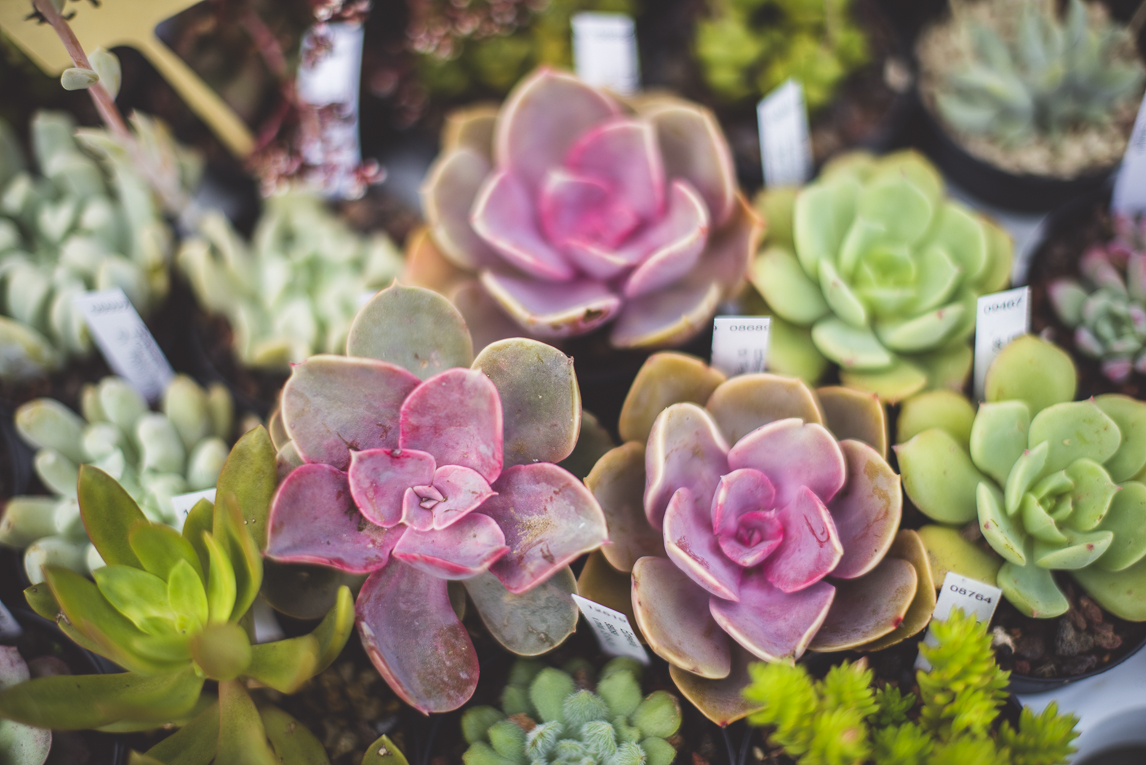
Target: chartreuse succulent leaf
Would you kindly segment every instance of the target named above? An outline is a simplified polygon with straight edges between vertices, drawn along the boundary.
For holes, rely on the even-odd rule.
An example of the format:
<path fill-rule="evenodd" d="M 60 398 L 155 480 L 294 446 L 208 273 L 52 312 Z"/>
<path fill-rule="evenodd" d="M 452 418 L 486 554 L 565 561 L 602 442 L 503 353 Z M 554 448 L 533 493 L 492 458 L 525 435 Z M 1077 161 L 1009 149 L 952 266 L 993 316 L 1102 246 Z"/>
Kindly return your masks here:
<path fill-rule="evenodd" d="M 252 428 L 236 442 L 219 473 L 217 485 L 217 497 L 233 496 L 237 502 L 243 526 L 261 551 L 266 546 L 266 517 L 276 486 L 275 451 L 266 428 Z"/>
<path fill-rule="evenodd" d="M 209 611 L 209 621 L 215 623 L 227 622 L 231 617 L 235 605 L 236 595 L 235 573 L 222 549 L 210 533 L 204 533 L 203 540 L 207 548 L 210 560 L 207 591 Z"/>
<path fill-rule="evenodd" d="M 266 730 L 258 710 L 243 684 L 235 679 L 219 683 L 219 707 L 220 721 L 216 762 L 248 765 L 276 765 L 279 761 L 267 740 Z"/>
<path fill-rule="evenodd" d="M 200 571 L 205 573 L 209 571 L 210 561 L 209 551 L 204 540 L 204 534 L 212 532 L 214 511 L 212 503 L 206 499 L 200 499 L 189 512 L 183 526 L 182 535 L 195 551 L 200 563 Z"/>
<path fill-rule="evenodd" d="M 327 756 L 322 744 L 308 729 L 292 716 L 276 706 L 267 704 L 260 707 L 259 711 L 265 732 L 278 761 L 286 765 L 308 765 L 327 762 Z"/>
<path fill-rule="evenodd" d="M 383 735 L 374 741 L 367 749 L 360 765 L 408 765 L 408 762 L 403 754 L 387 736 Z"/>
<path fill-rule="evenodd" d="M 959 443 L 965 446 L 969 443 L 976 414 L 975 409 L 965 397 L 953 391 L 945 390 L 936 390 L 921 393 L 909 398 L 901 404 L 897 420 L 896 443 L 901 444 L 908 442 L 915 436 L 928 429 L 935 428 L 945 431 Z"/>
<path fill-rule="evenodd" d="M 219 706 L 217 701 L 213 701 L 187 724 L 148 750 L 147 756 L 166 765 L 208 765 L 215 756 L 219 729 Z"/>
<path fill-rule="evenodd" d="M 970 522 L 976 515 L 976 489 L 980 482 L 991 480 L 980 472 L 963 446 L 944 430 L 933 428 L 922 432 L 895 448 L 903 478 L 904 491 L 914 504 L 928 516 L 943 523 L 960 524 Z"/>
<path fill-rule="evenodd" d="M 251 663 L 246 671 L 247 675 L 283 693 L 293 693 L 305 682 L 325 669 L 334 660 L 349 636 L 354 621 L 353 598 L 345 584 L 339 589 L 335 606 L 328 613 L 312 633 L 294 638 L 252 646 Z"/>
<path fill-rule="evenodd" d="M 78 489 L 81 512 L 90 539 L 104 561 L 109 564 L 120 564 L 137 567 L 141 565 L 129 542 L 130 530 L 136 522 L 145 519 L 136 502 L 116 480 L 99 468 L 89 465 L 81 465 L 79 471 Z"/>
<path fill-rule="evenodd" d="M 234 572 L 236 593 L 231 618 L 236 620 L 246 614 L 258 593 L 262 578 L 262 566 L 259 551 L 241 513 L 239 503 L 235 495 L 218 493 L 214 509 L 213 531 L 212 535 L 230 562 L 230 568 Z M 270 500 L 269 494 L 265 499 Z"/>
<path fill-rule="evenodd" d="M 968 443 L 970 455 L 976 466 L 994 479 L 997 484 L 1005 485 L 1013 467 L 1026 449 L 1029 438 L 1030 412 L 1022 401 L 1006 401 L 996 403 L 985 403 L 980 406 L 977 414 L 972 414 L 974 419 Z M 963 397 L 952 394 L 954 398 L 967 403 Z"/>
<path fill-rule="evenodd" d="M 181 561 L 185 561 L 199 578 L 201 582 L 206 580 L 199 558 L 192 544 L 179 532 L 170 527 L 154 524 L 144 520 L 138 520 L 134 525 L 128 535 L 129 544 L 145 570 L 165 580 L 172 569 Z"/>
<path fill-rule="evenodd" d="M 44 618 L 54 622 L 61 611 L 59 604 L 46 582 L 38 585 L 32 585 L 24 590 L 25 599 L 34 612 Z"/>
<path fill-rule="evenodd" d="M 1032 418 L 1049 406 L 1073 400 L 1077 387 L 1077 372 L 1069 356 L 1059 348 L 1030 335 L 1024 335 L 1006 345 L 988 369 L 985 381 L 985 395 L 988 402 L 1015 400 L 1026 403 Z"/>

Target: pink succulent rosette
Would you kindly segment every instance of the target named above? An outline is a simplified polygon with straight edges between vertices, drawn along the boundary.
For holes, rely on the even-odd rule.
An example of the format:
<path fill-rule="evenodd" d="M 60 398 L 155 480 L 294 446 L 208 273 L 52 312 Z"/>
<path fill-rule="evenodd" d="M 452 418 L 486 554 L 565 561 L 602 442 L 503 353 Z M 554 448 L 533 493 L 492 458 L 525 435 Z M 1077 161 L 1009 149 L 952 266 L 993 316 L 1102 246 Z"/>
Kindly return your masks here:
<path fill-rule="evenodd" d="M 747 682 L 747 660 L 795 660 L 808 648 L 820 651 L 881 648 L 916 633 L 925 624 L 936 601 L 926 557 L 916 532 L 898 532 L 902 503 L 899 478 L 887 463 L 884 411 L 876 397 L 843 388 L 812 390 L 798 380 L 763 373 L 729 379 L 695 359 L 675 353 L 651 356 L 637 377 L 622 414 L 621 432 L 627 443 L 603 456 L 586 481 L 606 512 L 612 544 L 600 552 L 614 570 L 595 565 L 581 583 L 585 597 L 616 598 L 616 573 L 631 573 L 631 608 L 649 646 L 672 665 L 673 676 L 684 695 L 721 725 L 749 711 L 738 692 Z"/>
<path fill-rule="evenodd" d="M 719 302 L 740 284 L 763 226 L 737 189 L 730 151 L 713 115 L 698 105 L 670 97 L 639 98 L 627 104 L 565 72 L 542 68 L 520 82 L 500 109 L 474 109 L 455 114 L 445 130 L 443 151 L 431 170 L 422 194 L 431 240 L 412 248 L 410 270 L 427 286 L 448 291 L 473 326 L 504 328 L 508 317 L 531 335 L 553 339 L 584 334 L 613 321 L 611 343 L 623 348 L 677 346 L 696 334 L 711 318 Z"/>
<path fill-rule="evenodd" d="M 295 366 L 282 394 L 282 430 L 289 441 L 277 446 L 288 473 L 278 488 L 270 512 L 267 556 L 282 562 L 322 564 L 347 572 L 369 575 L 357 598 L 356 617 L 363 644 L 380 673 L 400 696 L 423 712 L 449 711 L 470 698 L 479 676 L 476 652 L 450 601 L 449 583 L 463 584 L 496 638 L 516 653 L 536 654 L 558 645 L 575 626 L 574 583 L 567 563 L 605 541 L 604 518 L 593 496 L 573 475 L 553 463 L 570 454 L 578 434 L 580 403 L 569 357 L 534 340 L 509 340 L 487 347 L 470 366 L 472 347 L 460 316 L 444 299 L 423 289 L 394 287 L 385 290 L 362 310 L 351 329 L 347 357 L 317 356 Z"/>

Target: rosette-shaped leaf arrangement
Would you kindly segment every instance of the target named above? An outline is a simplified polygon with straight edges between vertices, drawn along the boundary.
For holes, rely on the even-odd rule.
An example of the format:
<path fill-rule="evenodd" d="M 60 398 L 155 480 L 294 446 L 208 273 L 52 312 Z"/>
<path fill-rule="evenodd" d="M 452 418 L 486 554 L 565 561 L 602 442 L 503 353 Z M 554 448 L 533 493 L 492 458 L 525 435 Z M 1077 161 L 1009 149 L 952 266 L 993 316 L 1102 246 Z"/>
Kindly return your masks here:
<path fill-rule="evenodd" d="M 1136 371 L 1146 375 L 1146 234 L 1138 242 L 1131 235 L 1141 226 L 1146 225 L 1146 215 L 1140 222 L 1122 221 L 1122 236 L 1105 245 L 1092 247 L 1079 262 L 1080 279 L 1059 279 L 1049 285 L 1048 292 L 1056 314 L 1063 323 L 1074 329 L 1074 346 L 1082 353 L 1099 361 L 1103 374 L 1114 382 L 1124 382 Z"/>
<path fill-rule="evenodd" d="M 205 390 L 189 377 L 179 375 L 167 386 L 159 412 L 151 411 L 145 399 L 124 379 L 109 375 L 97 385 L 86 385 L 81 395 L 82 418 L 55 399 L 41 398 L 22 405 L 15 414 L 16 428 L 25 441 L 37 448 L 34 466 L 51 496 L 16 496 L 7 503 L 0 525 L 0 543 L 26 549 L 24 563 L 30 582 L 43 582 L 41 567 L 50 562 L 85 574 L 105 564 L 88 539 L 77 500 L 77 479 L 81 465 L 92 464 L 108 474 L 137 502 L 150 520 L 179 528 L 183 522 L 172 505 L 173 496 L 214 488 L 229 451 L 233 428 L 233 405 L 229 392 L 219 383 Z"/>
<path fill-rule="evenodd" d="M 300 362 L 316 353 L 342 353 L 353 317 L 369 295 L 388 285 L 402 268 L 401 255 L 385 234 L 362 237 L 331 213 L 320 199 L 298 192 L 270 198 L 249 245 L 241 239 L 221 213 L 207 213 L 200 222 L 197 236 L 184 242 L 176 259 L 205 311 L 226 316 L 234 333 L 234 353 L 246 366 L 287 372 L 290 364 Z"/>
<path fill-rule="evenodd" d="M 729 148 L 712 114 L 697 105 L 668 97 L 649 97 L 626 104 L 564 72 L 543 68 L 521 81 L 500 110 L 473 110 L 455 116 L 445 131 L 443 153 L 433 165 L 422 193 L 430 234 L 411 249 L 410 273 L 420 284 L 448 292 L 477 333 L 512 320 L 531 335 L 556 339 L 584 334 L 613 321 L 610 342 L 618 348 L 677 346 L 697 333 L 711 319 L 719 302 L 740 284 L 761 225 L 738 191 Z"/>
<path fill-rule="evenodd" d="M 984 217 L 945 197 L 943 180 L 931 164 L 915 152 L 907 151 L 876 158 L 857 152 L 830 162 L 816 182 L 796 192 L 789 188 L 766 192 L 759 204 L 775 219 L 770 237 L 754 263 L 749 277 L 776 316 L 771 363 L 774 369 L 812 381 L 820 375 L 828 362 L 839 365 L 841 378 L 847 386 L 876 393 L 883 399 L 895 402 L 926 388 L 962 387 L 973 365 L 968 339 L 974 330 L 977 296 L 1000 290 L 1008 283 L 1013 249 L 1007 235 Z"/>
<path fill-rule="evenodd" d="M 1119 618 L 1146 621 L 1146 404 L 1115 393 L 1075 402 L 1076 369 L 1065 352 L 1034 336 L 1023 336 L 1005 347 L 987 371 L 986 402 L 980 405 L 969 430 L 955 427 L 943 403 L 913 412 L 914 432 L 896 449 L 907 495 L 922 512 L 944 524 L 964 524 L 977 520 L 984 538 L 1004 561 L 997 575 L 997 583 L 1010 602 L 1029 617 L 1048 618 L 1064 614 L 1070 606 L 1056 579 L 1055 571 L 1068 572 L 1096 602 Z"/>
<path fill-rule="evenodd" d="M 351 329 L 345 356 L 317 356 L 295 366 L 283 392 L 281 463 L 296 466 L 280 485 L 272 506 L 267 554 L 277 561 L 328 565 L 345 572 L 370 574 L 357 598 L 357 622 L 362 641 L 373 662 L 396 693 L 423 712 L 456 709 L 472 695 L 478 679 L 478 659 L 467 632 L 451 605 L 450 582 L 462 584 L 493 635 L 510 650 L 527 656 L 542 653 L 560 643 L 575 628 L 574 581 L 567 563 L 605 541 L 605 520 L 595 499 L 579 480 L 555 464 L 572 452 L 580 426 L 580 400 L 571 358 L 534 340 L 514 339 L 493 344 L 473 359 L 471 337 L 461 316 L 446 299 L 428 290 L 394 286 L 380 292 L 360 311 Z"/>
<path fill-rule="evenodd" d="M 599 565 L 587 566 L 580 583 L 584 596 L 606 603 L 623 603 L 631 575 L 631 609 L 648 645 L 669 663 L 678 688 L 707 715 L 721 725 L 748 712 L 738 692 L 747 683 L 746 666 L 750 658 L 790 662 L 806 651 L 875 650 L 914 634 L 926 624 L 935 601 L 929 566 L 918 535 L 898 531 L 902 501 L 898 477 L 884 459 L 886 438 L 883 408 L 875 396 L 841 388 L 811 389 L 798 380 L 765 373 L 727 379 L 692 357 L 666 353 L 651 356 L 636 378 L 621 415 L 621 436 L 628 442 L 602 456 L 586 481 L 605 511 L 612 544 L 602 549 L 603 556 L 624 578 Z"/>
<path fill-rule="evenodd" d="M 118 165 L 110 176 L 76 143 L 72 118 L 62 113 L 40 112 L 31 122 L 32 147 L 40 175 L 29 170 L 13 132 L 0 121 L 0 365 L 0 379 L 16 381 L 42 376 L 60 367 L 67 359 L 89 355 L 94 347 L 85 322 L 72 301 L 83 292 L 120 287 L 143 316 L 162 301 L 169 289 L 168 261 L 172 235 L 157 210 L 147 185 L 125 165 Z"/>
<path fill-rule="evenodd" d="M 44 728 L 131 731 L 176 725 L 181 729 L 151 748 L 147 755 L 161 762 L 214 762 L 220 765 L 244 763 L 327 762 L 321 743 L 295 719 L 273 705 L 256 704 L 248 691 L 248 683 L 291 694 L 336 659 L 353 626 L 352 595 L 342 587 L 335 606 L 311 634 L 276 642 L 253 644 L 250 610 L 262 582 L 262 561 L 252 532 L 262 533 L 275 483 L 274 451 L 265 429 L 249 431 L 232 450 L 219 482 L 217 504 L 202 500 L 191 511 L 182 532 L 149 521 L 124 489 L 100 469 L 83 465 L 79 478 L 79 498 L 82 516 L 106 565 L 93 572 L 94 582 L 68 569 L 48 565 L 45 583 L 26 589 L 27 601 L 37 613 L 56 622 L 68 638 L 126 669 L 122 674 L 41 677 L 0 690 L 0 718 Z"/>

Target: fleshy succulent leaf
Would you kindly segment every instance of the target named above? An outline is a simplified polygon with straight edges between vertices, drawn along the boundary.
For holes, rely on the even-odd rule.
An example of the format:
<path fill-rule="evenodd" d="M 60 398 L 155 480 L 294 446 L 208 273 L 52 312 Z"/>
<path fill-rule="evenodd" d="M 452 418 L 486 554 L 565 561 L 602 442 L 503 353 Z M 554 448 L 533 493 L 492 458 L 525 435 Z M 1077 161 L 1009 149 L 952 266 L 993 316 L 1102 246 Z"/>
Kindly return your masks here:
<path fill-rule="evenodd" d="M 569 595 L 577 592 L 577 585 L 570 569 L 565 567 L 524 594 L 514 595 L 493 574 L 483 573 L 468 579 L 464 582 L 466 590 L 490 632 L 500 644 L 517 655 L 528 656 L 540 655 L 554 648 L 575 630 L 578 611 Z"/>
<path fill-rule="evenodd" d="M 260 427 L 248 431 L 235 443 L 220 471 L 216 487 L 218 497 L 233 496 L 239 508 L 245 532 L 251 536 L 260 551 L 266 547 L 267 517 L 276 486 L 275 450 L 267 430 Z"/>
<path fill-rule="evenodd" d="M 129 544 L 129 534 L 133 524 L 145 518 L 138 506 L 128 493 L 107 473 L 91 465 L 81 465 L 79 474 L 78 493 L 81 511 L 89 538 L 106 563 L 140 567 L 141 563 Z"/>

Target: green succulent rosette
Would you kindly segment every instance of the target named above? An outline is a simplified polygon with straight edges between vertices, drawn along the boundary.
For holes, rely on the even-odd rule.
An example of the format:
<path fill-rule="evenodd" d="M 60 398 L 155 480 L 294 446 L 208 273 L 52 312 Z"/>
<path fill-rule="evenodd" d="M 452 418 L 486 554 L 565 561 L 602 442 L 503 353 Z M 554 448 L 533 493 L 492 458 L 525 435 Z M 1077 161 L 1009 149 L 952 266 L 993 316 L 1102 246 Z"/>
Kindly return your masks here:
<path fill-rule="evenodd" d="M 962 388 L 971 370 L 972 352 L 968 340 L 974 331 L 977 297 L 1002 289 L 1008 283 L 1012 257 L 1012 241 L 996 224 L 945 196 L 943 180 L 935 168 L 915 151 L 904 151 L 877 158 L 864 153 L 850 153 L 830 162 L 815 182 L 801 189 L 766 190 L 756 204 L 769 220 L 770 231 L 748 274 L 774 317 L 770 365 L 775 371 L 815 382 L 830 363 L 838 365 L 844 385 L 878 394 L 884 401 L 898 401 L 925 389 Z"/>
<path fill-rule="evenodd" d="M 1118 618 L 1146 622 L 1146 404 L 1116 393 L 1074 402 L 1077 373 L 1067 353 L 1036 336 L 1023 336 L 1005 347 L 987 371 L 985 403 L 981 403 L 968 430 L 949 414 L 953 408 L 940 399 L 910 402 L 911 430 L 900 430 L 897 452 L 906 494 L 921 511 L 941 524 L 960 525 L 976 520 L 986 542 L 1004 560 L 995 579 L 1007 599 L 1028 617 L 1047 618 L 1063 615 L 1070 606 L 1053 572 L 1066 572 L 1099 604 Z"/>

